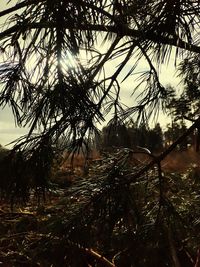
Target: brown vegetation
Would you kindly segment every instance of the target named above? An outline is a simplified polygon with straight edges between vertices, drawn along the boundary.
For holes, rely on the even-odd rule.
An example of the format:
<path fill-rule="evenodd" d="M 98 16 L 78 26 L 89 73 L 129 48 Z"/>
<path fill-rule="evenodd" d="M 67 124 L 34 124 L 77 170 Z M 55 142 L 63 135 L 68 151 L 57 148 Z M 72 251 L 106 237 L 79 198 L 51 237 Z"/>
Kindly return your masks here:
<path fill-rule="evenodd" d="M 183 172 L 187 170 L 188 168 L 192 167 L 196 169 L 199 173 L 200 175 L 200 154 L 196 152 L 192 149 L 190 149 L 186 151 L 174 151 L 169 154 L 163 161 L 162 165 L 164 170 L 168 171 L 179 172 Z"/>
<path fill-rule="evenodd" d="M 184 172 L 190 168 L 191 167 L 200 173 L 200 154 L 196 152 L 195 152 L 193 148 L 183 151 L 172 151 L 162 162 L 162 169 L 168 172 Z M 88 161 L 85 160 L 84 155 L 80 154 L 76 154 L 73 159 L 73 165 L 71 162 L 71 157 L 69 157 L 68 153 L 63 154 L 63 159 L 61 164 L 59 168 L 60 168 L 60 172 L 62 172 L 67 174 L 70 169 L 75 175 L 80 175 L 80 176 L 84 174 L 85 166 L 99 160 L 101 160 L 101 156 L 100 155 L 97 151 L 93 151 Z M 133 153 L 131 160 L 132 161 L 134 165 L 140 164 L 144 164 L 144 165 L 149 162 L 152 158 L 153 157 L 147 154 L 141 153 L 136 152 L 138 153 Z"/>

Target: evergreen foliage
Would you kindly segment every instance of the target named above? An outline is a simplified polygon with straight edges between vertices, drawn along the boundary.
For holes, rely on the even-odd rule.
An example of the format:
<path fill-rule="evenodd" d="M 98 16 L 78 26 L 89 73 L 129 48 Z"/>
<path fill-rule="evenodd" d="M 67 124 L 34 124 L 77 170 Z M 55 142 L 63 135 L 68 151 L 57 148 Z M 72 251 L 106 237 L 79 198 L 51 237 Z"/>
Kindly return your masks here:
<path fill-rule="evenodd" d="M 84 146 L 83 152 L 88 151 L 88 143 L 98 132 L 97 124 L 103 122 L 108 114 L 113 113 L 113 117 L 103 134 L 111 133 L 113 146 L 148 146 L 153 150 L 156 134 L 160 143 L 161 132 L 158 124 L 153 131 L 148 129 L 149 120 L 157 116 L 159 111 L 168 108 L 173 102 L 181 105 L 181 116 L 184 109 L 191 114 L 191 105 L 195 99 L 195 109 L 192 113 L 192 124 L 187 130 L 183 123 L 176 139 L 173 130 L 169 133 L 171 139 L 168 148 L 157 155 L 144 150 L 148 160 L 141 162 L 134 159 L 134 149 L 123 149 L 112 152 L 102 157 L 100 165 L 95 165 L 89 176 L 78 179 L 69 189 L 63 213 L 50 217 L 35 243 L 18 240 L 21 251 L 16 257 L 7 253 L 0 253 L 1 261 L 8 258 L 15 266 L 20 266 L 24 259 L 31 266 L 38 266 L 37 261 L 43 264 L 41 258 L 48 257 L 50 250 L 54 256 L 59 253 L 59 261 L 52 257 L 50 265 L 59 266 L 138 266 L 175 266 L 194 266 L 199 239 L 199 188 L 197 176 L 167 174 L 162 171 L 162 161 L 175 149 L 181 146 L 184 142 L 199 126 L 199 55 L 200 51 L 199 40 L 196 36 L 199 30 L 199 1 L 140 0 L 93 0 L 18 0 L 10 0 L 11 6 L 0 11 L 0 18 L 5 20 L 1 23 L 0 44 L 1 57 L 0 70 L 0 106 L 9 105 L 12 109 L 16 124 L 20 127 L 29 126 L 29 133 L 16 141 L 13 150 L 0 160 L 1 187 L 4 199 L 9 195 L 13 204 L 18 200 L 26 202 L 33 186 L 40 196 L 46 188 L 57 144 L 62 140 L 62 146 L 73 152 L 79 151 Z M 184 55 L 185 59 L 180 63 L 180 68 L 185 84 L 183 101 L 173 97 L 173 91 L 162 84 L 159 78 L 159 68 L 170 59 L 175 50 L 175 64 Z M 129 79 L 134 101 L 132 106 L 126 108 L 120 100 L 121 92 L 121 76 L 123 80 Z M 133 85 L 132 74 L 136 73 L 140 61 L 144 59 L 148 66 L 140 73 L 138 85 Z M 109 62 L 114 62 L 119 58 L 121 62 L 112 73 L 106 71 Z M 134 115 L 138 127 L 125 127 Z M 16 231 L 23 231 L 23 223 L 29 221 L 25 217 L 17 226 Z M 29 254 L 36 245 L 43 249 L 36 252 L 35 258 Z M 104 49 L 98 48 L 101 41 L 104 45 Z M 132 140 L 129 135 L 136 135 Z M 6 241 L 10 244 L 8 236 Z"/>

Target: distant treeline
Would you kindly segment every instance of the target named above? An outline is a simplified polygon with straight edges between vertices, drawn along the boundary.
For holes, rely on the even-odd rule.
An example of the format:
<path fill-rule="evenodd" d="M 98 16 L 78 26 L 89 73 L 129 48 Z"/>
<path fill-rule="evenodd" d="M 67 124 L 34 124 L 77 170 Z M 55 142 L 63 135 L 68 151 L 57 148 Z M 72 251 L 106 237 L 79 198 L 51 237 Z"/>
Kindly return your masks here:
<path fill-rule="evenodd" d="M 174 122 L 167 124 L 164 130 L 158 122 L 153 129 L 145 125 L 138 126 L 133 122 L 128 124 L 119 122 L 115 123 L 112 120 L 107 126 L 103 128 L 100 134 L 96 139 L 96 145 L 98 150 L 107 149 L 111 149 L 114 147 L 122 147 L 133 148 L 139 146 L 148 148 L 151 152 L 161 151 L 166 148 L 171 144 L 187 130 L 186 125 L 182 122 Z M 192 135 L 187 137 L 177 148 L 177 150 L 185 150 L 192 146 L 197 152 L 199 150 L 198 131 L 196 130 Z"/>

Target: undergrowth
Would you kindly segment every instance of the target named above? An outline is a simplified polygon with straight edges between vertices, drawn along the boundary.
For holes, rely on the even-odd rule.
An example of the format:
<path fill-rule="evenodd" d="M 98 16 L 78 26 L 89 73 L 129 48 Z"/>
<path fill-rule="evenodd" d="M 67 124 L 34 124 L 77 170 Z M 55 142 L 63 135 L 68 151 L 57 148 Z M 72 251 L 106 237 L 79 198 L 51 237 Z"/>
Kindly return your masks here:
<path fill-rule="evenodd" d="M 135 160 L 131 150 L 123 149 L 110 154 L 106 154 L 102 159 L 92 163 L 88 176 L 76 178 L 70 186 L 65 188 L 53 187 L 48 194 L 54 201 L 47 200 L 46 204 L 36 208 L 32 205 L 12 213 L 7 210 L 1 210 L 0 241 L 0 261 L 7 266 L 113 266 L 119 267 L 130 266 L 162 267 L 167 266 L 194 266 L 199 243 L 200 221 L 199 216 L 200 202 L 199 198 L 200 180 L 194 165 L 184 173 L 166 173 L 159 170 L 159 165 L 154 165 L 146 171 L 142 172 L 146 164 Z"/>

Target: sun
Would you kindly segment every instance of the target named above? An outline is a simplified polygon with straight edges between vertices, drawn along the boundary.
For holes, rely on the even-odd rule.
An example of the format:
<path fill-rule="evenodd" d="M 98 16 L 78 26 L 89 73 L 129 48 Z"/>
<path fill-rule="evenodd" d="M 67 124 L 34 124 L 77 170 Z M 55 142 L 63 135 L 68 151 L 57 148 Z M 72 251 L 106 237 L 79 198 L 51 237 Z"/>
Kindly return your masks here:
<path fill-rule="evenodd" d="M 74 70 L 78 69 L 79 63 L 79 59 L 77 58 L 78 57 L 69 52 L 68 52 L 62 57 L 61 61 L 61 65 L 63 69 L 64 70 L 68 71 L 70 70 Z"/>

